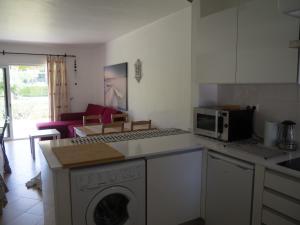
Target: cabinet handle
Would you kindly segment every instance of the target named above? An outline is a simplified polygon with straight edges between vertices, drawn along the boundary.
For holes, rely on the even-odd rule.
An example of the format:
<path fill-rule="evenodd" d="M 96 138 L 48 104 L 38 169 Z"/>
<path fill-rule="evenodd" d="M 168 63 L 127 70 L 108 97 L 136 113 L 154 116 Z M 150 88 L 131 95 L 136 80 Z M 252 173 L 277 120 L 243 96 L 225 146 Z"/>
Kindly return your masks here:
<path fill-rule="evenodd" d="M 254 167 L 245 163 L 241 162 L 238 161 L 238 160 L 224 156 L 220 155 L 220 157 L 217 156 L 213 153 L 209 153 L 208 156 L 213 159 L 215 160 L 219 160 L 220 161 L 225 162 L 232 165 L 236 167 L 238 167 L 244 170 L 254 171 Z"/>
<path fill-rule="evenodd" d="M 246 171 L 253 171 L 254 169 L 244 167 L 240 165 L 234 164 L 233 165 L 242 169 Z"/>

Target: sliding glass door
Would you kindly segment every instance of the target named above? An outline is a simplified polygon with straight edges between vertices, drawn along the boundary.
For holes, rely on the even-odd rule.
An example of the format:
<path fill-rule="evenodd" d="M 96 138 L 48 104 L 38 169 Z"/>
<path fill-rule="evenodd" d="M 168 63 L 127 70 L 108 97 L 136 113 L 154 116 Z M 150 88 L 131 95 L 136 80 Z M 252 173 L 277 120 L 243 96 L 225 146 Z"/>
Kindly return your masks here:
<path fill-rule="evenodd" d="M 8 92 L 8 68 L 6 67 L 0 67 L 0 127 L 2 127 L 7 116 L 10 117 L 9 99 Z M 5 137 L 10 137 L 11 135 L 11 126 L 8 126 L 8 128 L 6 131 Z"/>
<path fill-rule="evenodd" d="M 13 130 L 12 135 L 13 139 L 19 139 L 28 138 L 31 131 L 36 129 L 36 123 L 41 122 L 49 121 L 49 112 L 48 89 L 48 85 L 46 71 L 46 65 L 9 65 L 9 92 L 11 107 L 12 128 Z"/>
<path fill-rule="evenodd" d="M 6 67 L 0 67 L 0 127 L 2 127 L 7 116 L 10 118 L 10 123 L 5 136 L 12 139 L 19 139 L 28 138 L 30 132 L 36 129 L 36 123 L 41 122 L 49 121 L 48 87 L 46 73 L 46 65 L 11 65 Z"/>

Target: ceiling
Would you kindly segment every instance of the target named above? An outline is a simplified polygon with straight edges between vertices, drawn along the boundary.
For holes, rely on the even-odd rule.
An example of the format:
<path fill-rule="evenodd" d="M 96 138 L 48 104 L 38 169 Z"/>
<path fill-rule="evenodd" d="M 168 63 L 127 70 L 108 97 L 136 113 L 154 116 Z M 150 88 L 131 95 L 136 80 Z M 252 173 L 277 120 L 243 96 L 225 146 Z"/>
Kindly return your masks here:
<path fill-rule="evenodd" d="M 138 28 L 186 7 L 190 5 L 186 0 L 0 0 L 0 41 L 27 42 L 76 44 L 83 43 L 102 43 L 134 30 Z"/>

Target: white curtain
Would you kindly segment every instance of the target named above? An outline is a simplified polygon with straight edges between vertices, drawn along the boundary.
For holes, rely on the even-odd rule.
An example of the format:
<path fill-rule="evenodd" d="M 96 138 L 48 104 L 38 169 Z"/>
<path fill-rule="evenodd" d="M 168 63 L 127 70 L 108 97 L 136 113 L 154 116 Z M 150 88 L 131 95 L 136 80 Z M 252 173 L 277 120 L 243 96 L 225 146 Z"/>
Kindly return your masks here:
<path fill-rule="evenodd" d="M 68 91 L 67 78 L 66 61 L 66 57 L 62 56 L 47 56 L 47 71 L 48 79 L 49 101 L 49 105 L 50 103 L 49 112 L 51 121 L 55 121 L 59 120 L 62 113 L 69 112 L 69 102 Z"/>

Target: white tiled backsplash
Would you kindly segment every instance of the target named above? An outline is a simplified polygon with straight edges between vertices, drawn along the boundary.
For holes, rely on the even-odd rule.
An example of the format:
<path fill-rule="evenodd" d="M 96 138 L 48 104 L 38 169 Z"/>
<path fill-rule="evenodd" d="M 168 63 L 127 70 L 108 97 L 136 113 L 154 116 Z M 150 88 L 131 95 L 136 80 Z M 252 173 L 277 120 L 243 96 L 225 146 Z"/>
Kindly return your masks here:
<path fill-rule="evenodd" d="M 229 85 L 218 85 L 218 104 L 221 105 L 228 104 L 251 105 L 259 105 L 258 111 L 255 114 L 255 130 L 258 135 L 263 136 L 264 122 L 267 121 L 273 121 L 280 122 L 284 120 L 291 120 L 297 123 L 296 130 L 297 141 L 300 143 L 300 86 L 292 84 L 269 84 L 260 85 L 254 84 L 248 85 Z"/>

